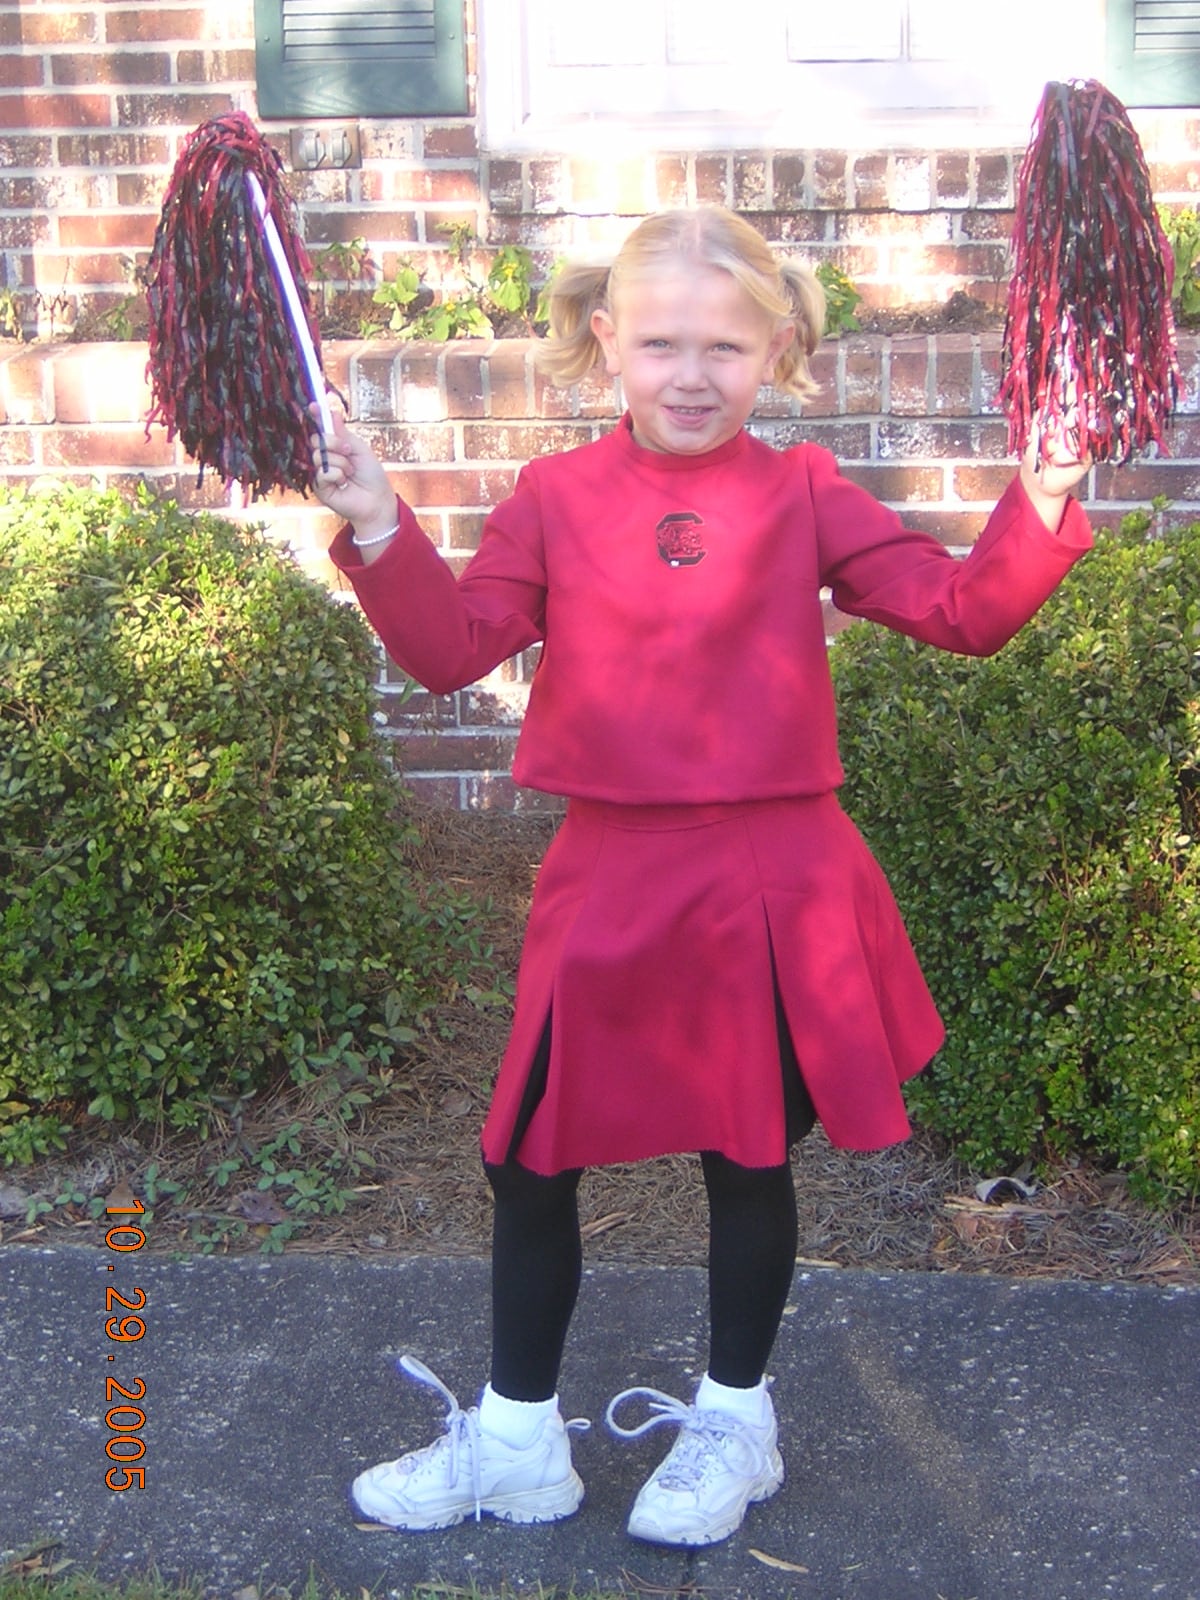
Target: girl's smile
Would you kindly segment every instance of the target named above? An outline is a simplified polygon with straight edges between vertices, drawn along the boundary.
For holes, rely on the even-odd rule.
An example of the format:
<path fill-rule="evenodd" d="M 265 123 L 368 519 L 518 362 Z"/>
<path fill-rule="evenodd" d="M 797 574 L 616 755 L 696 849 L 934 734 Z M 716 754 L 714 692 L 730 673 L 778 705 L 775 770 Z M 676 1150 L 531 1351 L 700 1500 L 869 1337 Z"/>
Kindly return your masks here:
<path fill-rule="evenodd" d="M 607 372 L 620 377 L 636 441 L 645 448 L 668 453 L 699 454 L 712 450 L 737 435 L 750 414 L 761 385 L 770 380 L 775 360 L 793 337 L 792 326 L 779 327 L 728 272 L 716 268 L 681 265 L 646 275 L 618 287 L 612 310 L 595 311 L 591 325 L 604 350 Z"/>

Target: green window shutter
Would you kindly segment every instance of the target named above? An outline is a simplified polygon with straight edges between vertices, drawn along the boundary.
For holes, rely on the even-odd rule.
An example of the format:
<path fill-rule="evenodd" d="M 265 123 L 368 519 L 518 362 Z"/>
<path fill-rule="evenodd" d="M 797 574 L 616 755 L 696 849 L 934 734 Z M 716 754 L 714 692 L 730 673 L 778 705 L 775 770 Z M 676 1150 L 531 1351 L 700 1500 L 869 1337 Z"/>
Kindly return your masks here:
<path fill-rule="evenodd" d="M 1200 107 L 1200 0 L 1107 0 L 1107 86 L 1127 105 L 1138 107 Z"/>
<path fill-rule="evenodd" d="M 258 112 L 265 118 L 462 114 L 467 111 L 463 0 L 381 0 L 380 4 L 362 5 L 356 0 L 255 0 Z"/>

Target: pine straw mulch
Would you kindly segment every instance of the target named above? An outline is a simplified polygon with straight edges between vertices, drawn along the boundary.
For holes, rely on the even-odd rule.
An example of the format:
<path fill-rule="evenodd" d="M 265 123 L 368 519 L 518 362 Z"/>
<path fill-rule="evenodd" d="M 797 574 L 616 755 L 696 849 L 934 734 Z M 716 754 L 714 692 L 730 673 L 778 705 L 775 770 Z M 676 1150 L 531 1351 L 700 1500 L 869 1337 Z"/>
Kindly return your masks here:
<path fill-rule="evenodd" d="M 925 1133 L 882 1153 L 866 1155 L 834 1150 L 818 1129 L 795 1154 L 802 1262 L 826 1267 L 963 1272 L 1159 1285 L 1200 1285 L 1200 1205 L 1156 1212 L 1132 1196 L 1123 1175 L 1072 1163 L 1043 1175 L 1033 1195 L 984 1204 L 975 1184 L 1000 1174 L 972 1174 Z M 478 1160 L 478 1131 L 507 1027 L 507 1008 L 481 1009 L 461 1000 L 445 1007 L 384 1101 L 372 1107 L 353 1137 L 375 1160 L 343 1213 L 314 1219 L 286 1245 L 288 1252 L 483 1255 L 489 1245 L 490 1201 Z M 151 1247 L 188 1250 L 192 1228 L 237 1215 L 250 1225 L 234 1249 L 259 1249 L 282 1212 L 247 1181 L 220 1189 L 206 1175 L 224 1150 L 251 1149 L 299 1118 L 313 1139 L 314 1111 L 304 1095 L 291 1090 L 245 1109 L 236 1125 L 217 1126 L 204 1144 L 142 1130 L 90 1141 L 82 1128 L 68 1156 L 4 1178 L 9 1194 L 59 1194 L 68 1183 L 90 1196 L 125 1181 L 141 1194 L 148 1166 L 184 1185 L 184 1194 L 156 1210 Z M 556 825 L 551 817 L 456 813 L 420 807 L 416 865 L 492 903 L 485 916 L 499 972 L 513 973 L 537 866 Z M 705 1205 L 695 1158 L 673 1158 L 587 1173 L 580 1193 L 587 1259 L 700 1265 L 705 1258 Z M 31 1227 L 10 1203 L 0 1224 L 0 1240 L 47 1243 L 69 1237 L 98 1242 L 101 1229 L 79 1205 L 58 1206 Z"/>

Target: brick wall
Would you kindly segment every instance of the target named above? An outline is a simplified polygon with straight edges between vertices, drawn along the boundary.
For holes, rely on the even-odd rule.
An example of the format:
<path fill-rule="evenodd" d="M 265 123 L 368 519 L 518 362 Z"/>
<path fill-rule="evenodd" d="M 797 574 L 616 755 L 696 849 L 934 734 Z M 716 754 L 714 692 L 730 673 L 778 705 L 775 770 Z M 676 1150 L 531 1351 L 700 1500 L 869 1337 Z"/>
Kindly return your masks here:
<path fill-rule="evenodd" d="M 383 341 L 326 345 L 326 367 L 439 550 L 459 567 L 477 545 L 488 506 L 509 492 L 525 460 L 595 438 L 613 423 L 620 399 L 610 381 L 599 376 L 569 391 L 547 386 L 535 370 L 531 340 L 405 346 Z M 1014 469 L 1006 454 L 1006 426 L 996 404 L 1000 336 L 987 333 L 908 337 L 856 336 L 825 343 L 815 362 L 823 391 L 801 416 L 792 402 L 765 392 L 752 427 L 777 447 L 811 438 L 836 452 L 847 474 L 956 550 L 970 545 Z M 0 482 L 25 485 L 44 478 L 123 485 L 144 481 L 189 507 L 207 507 L 266 524 L 313 575 L 346 592 L 324 555 L 337 523 L 319 504 L 288 493 L 254 506 L 209 477 L 198 487 L 195 469 L 158 429 L 147 439 L 144 344 L 42 344 L 0 346 Z M 453 806 L 535 810 L 548 802 L 513 786 L 507 772 L 536 654 L 532 652 L 455 696 L 410 695 L 396 671 L 381 665 L 380 714 L 398 743 L 400 758 L 416 790 Z M 1200 519 L 1200 338 L 1189 334 L 1180 341 L 1185 390 L 1173 435 L 1173 456 L 1122 469 L 1094 468 L 1084 492 L 1096 525 L 1114 524 L 1125 511 L 1163 495 L 1173 503 L 1159 515 L 1163 526 Z"/>
<path fill-rule="evenodd" d="M 131 303 L 133 270 L 147 259 L 166 181 L 184 137 L 206 117 L 234 107 L 255 116 L 253 0 L 96 0 L 69 8 L 55 0 L 0 0 L 0 313 L 14 305 L 32 344 L 0 339 L 0 480 L 27 482 L 47 475 L 116 483 L 146 479 L 183 502 L 265 519 L 317 575 L 330 576 L 323 552 L 334 529 L 321 509 L 284 495 L 256 510 L 195 472 L 160 435 L 145 437 L 144 345 L 55 342 L 70 333 L 95 335 L 103 315 Z M 956 288 L 993 303 L 1004 291 L 1014 172 L 1022 152 L 1007 148 L 713 150 L 585 160 L 553 151 L 514 157 L 479 149 L 476 118 L 361 119 L 361 167 L 291 175 L 310 251 L 364 237 L 379 275 L 410 259 L 436 288 L 450 260 L 444 225 L 468 223 L 488 247 L 516 241 L 531 247 L 542 270 L 564 251 L 614 241 L 637 215 L 665 205 L 721 202 L 746 212 L 775 244 L 842 265 L 873 305 L 945 300 Z M 615 415 L 615 396 L 605 382 L 561 394 L 536 379 L 528 342 L 444 346 L 327 345 L 326 363 L 441 549 L 457 563 L 475 547 L 486 507 L 509 488 L 523 459 L 594 436 Z M 811 435 L 832 447 L 854 477 L 954 546 L 970 542 L 1006 476 L 1003 426 L 994 402 L 999 346 L 995 335 L 944 335 L 935 339 L 852 338 L 826 347 L 818 362 L 824 392 L 801 421 L 789 405 L 767 405 L 755 425 L 777 444 Z M 419 787 L 462 806 L 537 804 L 515 793 L 505 773 L 530 671 L 529 661 L 509 665 L 485 685 L 444 700 L 402 699 L 399 685 L 385 682 L 383 704 Z M 1195 341 L 1185 341 L 1187 392 L 1172 460 L 1094 476 L 1088 488 L 1100 519 L 1159 493 L 1175 499 L 1169 517 L 1200 516 L 1200 458 Z M 1200 115 L 1168 111 L 1134 113 L 1161 199 L 1195 200 Z M 263 129 L 287 158 L 292 125 L 267 122 Z M 473 73 L 475 48 L 468 2 L 468 57 Z"/>
<path fill-rule="evenodd" d="M 709 150 L 699 154 L 652 150 L 638 158 L 586 159 L 550 152 L 517 158 L 479 150 L 475 117 L 361 120 L 361 168 L 292 175 L 310 249 L 366 238 L 377 273 L 392 276 L 400 259 L 411 259 L 437 287 L 451 258 L 443 224 L 468 222 L 489 246 L 515 241 L 531 246 L 543 271 L 562 252 L 623 234 L 631 217 L 665 205 L 720 201 L 751 214 L 773 242 L 837 261 L 858 283 L 870 305 L 944 299 L 959 286 L 988 301 L 1003 293 L 1014 173 L 1021 151 L 1006 148 Z M 232 107 L 256 115 L 253 0 L 96 0 L 69 8 L 55 0 L 0 0 L 0 288 L 14 294 L 27 329 L 59 334 L 118 305 L 131 293 L 130 273 L 146 259 L 167 178 L 182 140 L 201 120 Z M 1160 197 L 1188 201 L 1196 196 L 1200 120 L 1194 112 L 1135 112 Z M 275 121 L 263 129 L 287 157 L 292 125 Z M 473 6 L 467 5 L 468 60 L 474 68 Z"/>

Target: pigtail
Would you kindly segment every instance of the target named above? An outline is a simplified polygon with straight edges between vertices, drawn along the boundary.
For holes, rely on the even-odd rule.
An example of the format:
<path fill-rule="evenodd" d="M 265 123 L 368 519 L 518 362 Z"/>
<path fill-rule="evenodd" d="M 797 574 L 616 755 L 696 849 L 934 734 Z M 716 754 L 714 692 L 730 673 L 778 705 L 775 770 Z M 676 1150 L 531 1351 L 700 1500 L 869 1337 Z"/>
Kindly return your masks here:
<path fill-rule="evenodd" d="M 593 311 L 607 308 L 610 271 L 608 265 L 581 264 L 566 265 L 553 278 L 548 291 L 549 334 L 536 353 L 538 365 L 554 383 L 566 387 L 584 378 L 602 359 L 602 348 L 591 327 Z"/>
<path fill-rule="evenodd" d="M 784 260 L 779 263 L 780 280 L 790 304 L 795 337 L 775 363 L 773 386 L 782 392 L 795 394 L 802 402 L 810 398 L 820 390 L 811 373 L 810 360 L 823 336 L 826 312 L 824 289 L 811 267 L 794 260 Z"/>

